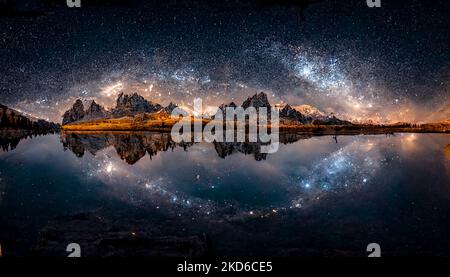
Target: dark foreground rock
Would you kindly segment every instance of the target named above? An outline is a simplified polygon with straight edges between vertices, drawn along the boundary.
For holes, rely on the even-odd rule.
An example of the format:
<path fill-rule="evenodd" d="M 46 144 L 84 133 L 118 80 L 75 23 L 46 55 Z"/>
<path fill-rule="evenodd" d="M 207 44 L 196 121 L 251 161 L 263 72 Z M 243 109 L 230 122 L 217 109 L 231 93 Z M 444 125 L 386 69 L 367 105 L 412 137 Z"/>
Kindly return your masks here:
<path fill-rule="evenodd" d="M 96 215 L 93 213 L 83 213 L 60 218 L 51 222 L 41 231 L 37 247 L 34 251 L 37 256 L 53 256 L 58 257 L 70 255 L 66 252 L 66 248 L 69 243 L 78 243 L 81 248 L 81 255 L 84 257 L 109 257 L 113 256 L 122 257 L 183 257 L 187 258 L 206 257 L 211 254 L 211 248 L 208 237 L 204 234 L 180 236 L 170 235 L 164 236 L 153 234 L 150 226 L 140 226 L 144 231 L 132 231 L 138 227 L 134 226 L 130 226 L 130 231 L 123 231 L 123 228 L 117 229 L 113 227 L 115 223 Z"/>

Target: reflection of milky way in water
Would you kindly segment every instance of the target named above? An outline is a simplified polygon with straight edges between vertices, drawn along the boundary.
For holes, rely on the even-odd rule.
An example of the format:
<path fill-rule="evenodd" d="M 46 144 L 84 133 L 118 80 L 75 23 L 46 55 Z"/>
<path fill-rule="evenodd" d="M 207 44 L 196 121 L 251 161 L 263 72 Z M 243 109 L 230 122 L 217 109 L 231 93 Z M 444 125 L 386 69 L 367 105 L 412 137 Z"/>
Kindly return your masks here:
<path fill-rule="evenodd" d="M 325 255 L 331 249 L 350 251 L 349 255 L 361 255 L 361 242 L 382 241 L 386 253 L 447 253 L 450 188 L 449 160 L 445 156 L 446 147 L 449 143 L 449 136 L 444 134 L 411 134 L 352 136 L 338 136 L 336 141 L 330 136 L 312 137 L 293 135 L 287 138 L 281 137 L 282 144 L 277 153 L 264 156 L 257 153 L 258 147 L 244 144 L 218 145 L 202 143 L 185 146 L 172 144 L 165 134 L 114 134 L 79 135 L 76 139 L 51 135 L 21 140 L 12 151 L 0 151 L 1 236 L 6 239 L 12 234 L 20 240 L 32 239 L 39 232 L 53 236 L 57 230 L 58 241 L 82 241 L 95 246 L 97 241 L 119 236 L 182 236 L 206 233 L 211 238 L 218 253 L 238 255 L 253 253 L 264 255 Z M 35 244 L 30 240 L 24 249 L 17 252 L 26 252 Z M 49 244 L 52 249 L 65 249 L 65 245 Z"/>
<path fill-rule="evenodd" d="M 312 167 L 305 176 L 298 176 L 299 183 L 302 188 L 302 193 L 300 198 L 293 200 L 293 207 L 301 207 L 308 204 L 308 202 L 315 200 L 320 200 L 321 195 L 342 191 L 357 189 L 362 186 L 367 185 L 380 169 L 384 165 L 388 165 L 388 160 L 382 156 L 378 147 L 374 147 L 374 143 L 369 140 L 364 143 L 360 139 L 347 145 L 332 153 L 315 164 Z"/>
<path fill-rule="evenodd" d="M 450 144 L 446 146 L 444 150 L 445 155 L 449 161 L 450 159 Z"/>
<path fill-rule="evenodd" d="M 97 179 L 110 186 L 111 193 L 128 202 L 138 205 L 149 202 L 153 203 L 159 208 L 168 207 L 172 209 L 179 208 L 180 214 L 187 209 L 204 216 L 232 212 L 234 216 L 260 216 L 288 209 L 305 208 L 329 194 L 342 193 L 359 189 L 370 184 L 372 179 L 382 167 L 389 164 L 389 158 L 382 155 L 383 145 L 377 137 L 358 137 L 351 142 L 336 144 L 331 138 L 327 143 L 332 151 L 324 154 L 322 158 L 311 161 L 305 166 L 299 161 L 298 166 L 288 167 L 271 160 L 277 156 L 267 155 L 259 153 L 260 145 L 253 143 L 177 144 L 170 140 L 170 134 L 143 133 L 138 135 L 122 134 L 82 134 L 63 135 L 62 139 L 64 146 L 72 151 L 79 157 L 83 157 L 80 164 L 86 177 Z M 307 147 L 309 136 L 289 134 L 281 136 L 281 149 L 295 147 L 301 149 L 303 144 Z M 231 161 L 237 152 L 247 155 L 242 157 L 243 163 L 249 165 L 243 173 L 238 161 Z M 234 193 L 242 195 L 242 191 L 256 195 L 262 201 L 255 201 L 246 197 L 233 196 Z M 293 153 L 291 161 L 297 161 L 299 157 Z M 248 163 L 257 165 L 254 170 Z M 309 139 L 316 143 L 319 138 Z M 272 197 L 270 201 L 263 200 Z"/>
<path fill-rule="evenodd" d="M 450 173 L 450 144 L 448 144 L 444 149 L 444 154 L 447 160 L 446 165 L 447 171 L 449 175 Z"/>

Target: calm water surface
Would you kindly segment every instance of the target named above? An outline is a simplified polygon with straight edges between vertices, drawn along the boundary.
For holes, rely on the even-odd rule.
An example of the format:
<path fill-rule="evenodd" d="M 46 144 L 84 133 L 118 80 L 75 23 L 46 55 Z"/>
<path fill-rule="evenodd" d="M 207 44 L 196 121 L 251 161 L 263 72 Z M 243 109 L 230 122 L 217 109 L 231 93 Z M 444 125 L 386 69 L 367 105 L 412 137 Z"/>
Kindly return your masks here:
<path fill-rule="evenodd" d="M 144 234 L 148 236 L 187 236 L 197 234 L 207 234 L 216 255 L 270 256 L 335 255 L 365 256 L 367 243 L 378 242 L 386 255 L 450 255 L 450 136 L 433 134 L 399 134 L 395 136 L 374 136 L 310 137 L 298 135 L 286 135 L 277 153 L 267 155 L 259 153 L 259 146 L 255 144 L 174 144 L 168 134 L 148 133 L 124 134 L 49 135 L 21 141 L 14 150 L 0 151 L 0 240 L 4 252 L 13 255 L 39 255 L 39 249 L 53 250 L 63 255 L 65 249 L 57 249 L 60 245 L 75 241 L 86 245 L 104 235 L 119 234 Z M 54 236 L 49 239 L 47 230 L 54 230 Z"/>

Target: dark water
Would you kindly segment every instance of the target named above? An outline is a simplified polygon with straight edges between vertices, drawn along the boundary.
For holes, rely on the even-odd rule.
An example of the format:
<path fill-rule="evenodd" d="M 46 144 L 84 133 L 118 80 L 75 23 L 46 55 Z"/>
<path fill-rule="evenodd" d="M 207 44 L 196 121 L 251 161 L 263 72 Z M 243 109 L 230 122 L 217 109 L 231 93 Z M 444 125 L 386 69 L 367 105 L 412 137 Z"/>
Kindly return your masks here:
<path fill-rule="evenodd" d="M 272 154 L 261 154 L 257 144 L 174 144 L 168 134 L 149 133 L 121 134 L 97 134 L 51 135 L 21 140 L 14 150 L 0 152 L 0 242 L 5 255 L 66 255 L 65 246 L 73 241 L 82 245 L 84 255 L 108 255 L 108 249 L 99 250 L 99 242 L 106 238 L 183 238 L 200 235 L 207 236 L 209 254 L 220 256 L 326 256 L 334 255 L 367 256 L 366 247 L 371 242 L 379 243 L 384 255 L 450 255 L 450 136 L 433 134 L 399 134 L 395 136 L 343 136 L 336 139 L 330 136 L 312 137 L 292 134 L 282 136 L 279 152 Z M 133 251 L 132 247 L 118 254 L 129 255 Z M 165 255 L 164 250 L 157 255 Z"/>

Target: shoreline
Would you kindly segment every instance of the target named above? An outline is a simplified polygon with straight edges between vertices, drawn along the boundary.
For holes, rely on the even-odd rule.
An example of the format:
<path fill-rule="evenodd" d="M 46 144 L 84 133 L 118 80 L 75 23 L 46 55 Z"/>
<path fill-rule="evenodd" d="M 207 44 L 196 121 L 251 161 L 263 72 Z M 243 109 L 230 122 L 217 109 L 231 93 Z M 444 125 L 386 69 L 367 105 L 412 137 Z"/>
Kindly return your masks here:
<path fill-rule="evenodd" d="M 288 122 L 284 122 L 279 125 L 279 132 L 284 133 L 294 133 L 312 135 L 346 135 L 369 134 L 417 133 L 439 133 L 450 134 L 450 124 L 444 123 L 411 124 L 403 123 L 388 125 L 367 125 L 363 124 L 341 125 L 316 125 L 310 124 L 304 125 Z M 94 121 L 82 122 L 74 123 L 61 126 L 61 132 L 167 132 L 171 132 L 173 126 L 180 121 L 167 118 L 154 120 L 136 120 L 136 118 L 128 117 L 129 118 L 107 119 L 102 119 Z M 201 123 L 202 127 L 202 132 L 207 124 L 213 123 L 213 120 L 205 119 L 193 119 L 191 122 L 191 131 L 195 130 L 193 125 Z M 249 124 L 247 123 L 245 128 L 247 134 L 249 131 Z M 266 128 L 270 131 L 271 126 L 267 124 Z M 227 127 L 224 123 L 223 129 L 225 132 Z M 236 131 L 236 122 L 234 127 Z"/>
<path fill-rule="evenodd" d="M 427 124 L 411 127 L 403 126 L 373 125 L 287 125 L 283 124 L 279 126 L 279 133 L 292 133 L 310 135 L 371 135 L 384 134 L 388 135 L 396 133 L 435 133 L 450 134 L 450 126 L 442 124 Z M 141 124 L 137 124 L 133 122 L 116 122 L 112 123 L 98 122 L 81 123 L 65 125 L 60 128 L 62 132 L 82 133 L 83 132 L 166 132 L 170 133 L 175 122 L 171 121 L 155 121 L 141 122 Z M 205 126 L 209 121 L 203 120 L 202 125 Z M 246 133 L 248 133 L 248 124 L 246 127 Z M 270 126 L 266 126 L 269 131 Z"/>

